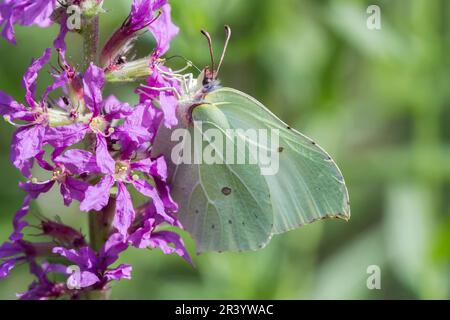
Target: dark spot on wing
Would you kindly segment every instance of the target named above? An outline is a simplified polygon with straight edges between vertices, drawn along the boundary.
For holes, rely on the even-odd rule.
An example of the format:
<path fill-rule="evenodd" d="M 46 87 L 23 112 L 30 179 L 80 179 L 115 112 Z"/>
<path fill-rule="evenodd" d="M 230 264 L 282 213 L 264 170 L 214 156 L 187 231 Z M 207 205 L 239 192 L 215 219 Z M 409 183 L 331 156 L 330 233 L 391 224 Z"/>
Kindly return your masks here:
<path fill-rule="evenodd" d="M 279 147 L 278 150 L 279 153 L 282 153 L 284 149 L 283 147 Z"/>
<path fill-rule="evenodd" d="M 231 188 L 227 187 L 223 187 L 221 191 L 225 196 L 227 196 L 231 194 L 232 190 Z"/>

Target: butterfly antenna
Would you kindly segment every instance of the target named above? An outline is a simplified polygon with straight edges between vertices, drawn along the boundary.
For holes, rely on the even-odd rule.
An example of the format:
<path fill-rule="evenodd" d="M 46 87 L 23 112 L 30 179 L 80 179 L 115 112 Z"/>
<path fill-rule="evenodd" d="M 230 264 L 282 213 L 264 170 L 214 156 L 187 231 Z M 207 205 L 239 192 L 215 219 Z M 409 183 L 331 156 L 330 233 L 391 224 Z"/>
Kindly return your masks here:
<path fill-rule="evenodd" d="M 210 35 L 207 31 L 203 30 L 201 30 L 201 32 L 206 38 L 207 39 L 210 53 L 211 63 L 211 67 L 213 73 L 215 69 L 214 51 L 213 53 L 213 51 L 212 40 Z"/>
<path fill-rule="evenodd" d="M 216 72 L 216 76 L 218 75 L 221 67 L 223 63 L 224 59 L 227 49 L 230 39 L 232 34 L 231 29 L 228 25 L 225 25 L 225 28 L 226 38 L 220 61 Z"/>

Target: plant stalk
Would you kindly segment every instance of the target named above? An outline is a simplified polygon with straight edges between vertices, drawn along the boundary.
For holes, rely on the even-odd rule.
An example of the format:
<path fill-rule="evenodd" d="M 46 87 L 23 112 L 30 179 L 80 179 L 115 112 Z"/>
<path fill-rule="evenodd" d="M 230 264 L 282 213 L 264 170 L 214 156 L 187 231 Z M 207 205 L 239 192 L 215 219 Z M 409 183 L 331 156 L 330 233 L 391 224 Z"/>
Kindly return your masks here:
<path fill-rule="evenodd" d="M 91 248 L 98 253 L 102 250 L 104 244 L 108 238 L 111 231 L 115 210 L 115 197 L 110 197 L 107 205 L 100 212 L 94 211 L 89 212 L 89 235 Z M 99 18 L 98 14 L 91 16 L 85 16 L 83 19 L 83 28 L 81 34 L 83 38 L 83 60 L 82 65 L 83 71 L 86 71 L 91 63 L 98 64 L 99 32 Z M 84 293 L 81 299 L 96 300 L 108 300 L 111 292 L 110 288 L 106 288 L 102 290 L 94 290 Z"/>
<path fill-rule="evenodd" d="M 99 17 L 100 16 L 96 15 L 91 17 L 84 17 L 83 30 L 82 28 L 83 46 L 83 70 L 86 70 L 89 66 L 92 61 L 95 64 L 97 64 L 98 55 L 99 39 Z"/>

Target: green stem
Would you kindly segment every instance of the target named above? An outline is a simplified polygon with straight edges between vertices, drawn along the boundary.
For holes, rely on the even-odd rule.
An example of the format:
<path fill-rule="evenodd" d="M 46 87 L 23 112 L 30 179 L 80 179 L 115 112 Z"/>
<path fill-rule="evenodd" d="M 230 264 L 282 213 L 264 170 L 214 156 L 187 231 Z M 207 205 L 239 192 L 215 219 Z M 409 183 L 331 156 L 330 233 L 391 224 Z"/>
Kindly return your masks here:
<path fill-rule="evenodd" d="M 104 207 L 102 211 L 91 211 L 89 214 L 89 228 L 90 242 L 91 246 L 95 251 L 99 252 L 108 238 L 112 228 L 112 224 L 114 216 L 115 210 L 115 198 L 110 197 L 108 204 Z"/>
<path fill-rule="evenodd" d="M 107 205 L 100 212 L 92 211 L 89 214 L 89 232 L 91 248 L 97 252 L 100 252 L 109 236 L 112 226 L 112 222 L 115 211 L 115 198 L 110 197 Z M 85 16 L 83 20 L 83 28 L 81 34 L 83 38 L 83 69 L 85 72 L 91 63 L 98 64 L 99 32 L 99 19 L 98 14 L 90 16 Z M 82 299 L 97 300 L 105 300 L 109 299 L 111 291 L 108 287 L 103 290 L 91 290 L 82 295 Z"/>
<path fill-rule="evenodd" d="M 104 210 L 98 212 L 94 211 L 89 212 L 89 232 L 90 242 L 91 248 L 97 252 L 101 251 L 111 232 L 112 228 L 112 224 L 116 207 L 116 201 L 114 197 L 110 197 L 107 205 L 102 209 Z M 84 293 L 81 298 L 89 300 L 108 300 L 110 296 L 111 292 L 111 288 L 105 288 L 102 290 L 92 290 Z"/>
<path fill-rule="evenodd" d="M 89 66 L 91 62 L 97 63 L 97 59 L 99 42 L 99 17 L 100 16 L 96 15 L 91 17 L 84 17 L 83 30 L 82 28 L 83 46 L 83 70 L 86 70 Z"/>

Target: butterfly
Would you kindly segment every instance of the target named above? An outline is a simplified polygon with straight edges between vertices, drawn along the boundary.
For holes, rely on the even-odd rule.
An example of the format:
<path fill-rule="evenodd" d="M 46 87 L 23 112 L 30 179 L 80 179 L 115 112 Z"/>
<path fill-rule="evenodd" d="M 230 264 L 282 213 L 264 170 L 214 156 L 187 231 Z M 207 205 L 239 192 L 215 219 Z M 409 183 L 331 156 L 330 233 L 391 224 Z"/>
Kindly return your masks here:
<path fill-rule="evenodd" d="M 219 65 L 215 68 L 211 36 L 205 31 L 201 31 L 208 41 L 211 58 L 211 67 L 205 67 L 198 78 L 188 75 L 182 84 L 185 89 L 177 108 L 178 126 L 170 129 L 161 124 L 153 145 L 152 156 L 164 155 L 168 163 L 169 179 L 172 197 L 179 205 L 179 218 L 183 226 L 195 240 L 198 253 L 208 251 L 241 251 L 262 249 L 274 236 L 319 220 L 333 218 L 348 220 L 350 216 L 349 196 L 342 173 L 327 152 L 312 140 L 284 123 L 256 99 L 235 89 L 220 86 L 218 76 L 231 35 L 231 29 L 226 25 L 226 40 Z M 266 165 L 254 153 L 255 146 L 276 155 L 278 162 L 277 172 L 270 174 L 261 174 Z M 271 141 L 279 143 L 261 145 L 261 138 L 244 134 L 250 132 L 277 132 L 278 136 Z M 202 148 L 206 144 L 216 160 L 224 160 L 210 163 L 200 161 L 203 149 L 195 146 L 195 140 L 200 138 Z M 246 153 L 247 163 L 226 162 L 228 156 L 222 151 L 227 143 L 227 152 L 239 156 Z M 189 152 L 193 154 L 189 161 L 181 162 L 180 158 L 186 157 Z M 217 131 L 223 134 L 223 141 L 218 140 Z M 181 152 L 173 152 L 180 149 L 180 143 L 184 144 Z M 232 137 L 230 132 L 241 132 Z M 178 131 L 178 139 L 172 139 Z"/>

